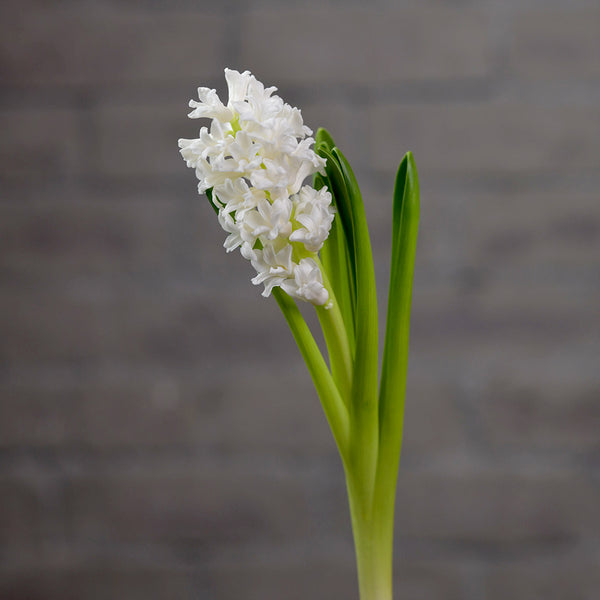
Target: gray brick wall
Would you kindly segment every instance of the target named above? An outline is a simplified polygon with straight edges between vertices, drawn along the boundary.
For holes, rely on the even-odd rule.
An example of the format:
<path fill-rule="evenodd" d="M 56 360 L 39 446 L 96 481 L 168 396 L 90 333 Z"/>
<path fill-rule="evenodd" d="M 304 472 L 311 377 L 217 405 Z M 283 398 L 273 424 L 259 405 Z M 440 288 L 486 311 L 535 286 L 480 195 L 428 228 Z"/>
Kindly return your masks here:
<path fill-rule="evenodd" d="M 406 149 L 414 151 L 422 180 L 422 215 L 415 281 L 406 425 L 396 521 L 396 598 L 406 600 L 596 600 L 600 595 L 600 12 L 597 0 L 357 1 L 154 2 L 5 0 L 0 8 L 0 592 L 1 600 L 357 599 L 350 530 L 341 466 L 305 368 L 274 302 L 262 299 L 243 260 L 222 251 L 222 234 L 177 151 L 176 138 L 192 136 L 197 125 L 186 119 L 186 103 L 200 84 L 224 89 L 222 67 L 248 68 L 301 109 L 309 127 L 328 126 L 356 169 L 367 204 L 383 309 L 390 248 L 390 201 L 395 167 Z"/>

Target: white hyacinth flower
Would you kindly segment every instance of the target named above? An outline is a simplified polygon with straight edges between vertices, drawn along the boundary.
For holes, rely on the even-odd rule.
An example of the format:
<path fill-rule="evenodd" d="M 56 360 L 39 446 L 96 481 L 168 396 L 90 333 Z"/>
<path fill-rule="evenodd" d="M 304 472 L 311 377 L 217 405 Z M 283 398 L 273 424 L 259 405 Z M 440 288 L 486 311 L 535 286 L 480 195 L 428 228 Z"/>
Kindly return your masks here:
<path fill-rule="evenodd" d="M 293 198 L 294 210 L 294 220 L 303 227 L 294 231 L 289 237 L 290 241 L 303 243 L 308 252 L 318 252 L 327 238 L 330 230 L 334 215 L 331 205 L 332 198 L 326 187 L 317 190 L 308 186 L 303 186 L 299 194 Z"/>
<path fill-rule="evenodd" d="M 198 89 L 198 101 L 191 100 L 189 117 L 211 119 L 210 127 L 201 127 L 198 139 L 179 139 L 180 151 L 188 167 L 195 169 L 199 182 L 198 189 L 201 194 L 211 189 L 214 204 L 218 210 L 218 221 L 228 234 L 224 244 L 228 252 L 239 247 L 243 257 L 249 260 L 258 273 L 251 282 L 264 285 L 263 296 L 269 296 L 273 287 L 279 286 L 290 295 L 318 306 L 328 305 L 329 297 L 317 259 L 317 254 L 328 236 L 334 216 L 331 194 L 325 187 L 318 191 L 302 183 L 308 176 L 324 172 L 325 161 L 314 152 L 310 129 L 304 125 L 300 111 L 287 104 L 275 93 L 276 87 L 267 88 L 247 71 L 242 73 L 225 68 L 229 96 L 227 104 L 223 104 L 215 90 L 202 87 Z"/>
<path fill-rule="evenodd" d="M 294 284 L 293 293 L 316 305 L 323 305 L 327 303 L 329 296 L 323 285 L 323 281 L 321 272 L 315 261 L 310 258 L 303 258 L 294 270 Z"/>

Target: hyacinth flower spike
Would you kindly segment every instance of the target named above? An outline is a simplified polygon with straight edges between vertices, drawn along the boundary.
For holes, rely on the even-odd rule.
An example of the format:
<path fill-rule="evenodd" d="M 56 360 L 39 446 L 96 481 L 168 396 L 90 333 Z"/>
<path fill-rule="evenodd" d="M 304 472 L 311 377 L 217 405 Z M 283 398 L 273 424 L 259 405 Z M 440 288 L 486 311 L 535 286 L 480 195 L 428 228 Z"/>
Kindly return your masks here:
<path fill-rule="evenodd" d="M 199 178 L 199 192 L 206 194 L 227 236 L 224 245 L 228 252 L 238 249 L 257 271 L 251 283 L 264 286 L 263 296 L 273 296 L 281 309 L 310 372 L 341 457 L 345 473 L 355 545 L 361 600 L 392 600 L 392 560 L 395 493 L 402 438 L 412 284 L 419 213 L 419 184 L 413 156 L 408 152 L 400 163 L 394 191 L 391 273 L 382 369 L 379 375 L 377 298 L 371 246 L 361 193 L 349 163 L 325 129 L 319 129 L 314 141 L 297 108 L 292 108 L 248 73 L 225 69 L 230 98 L 225 106 L 213 89 L 198 88 L 199 101 L 190 101 L 192 118 L 211 118 L 210 129 L 202 126 L 197 139 L 179 140 L 181 154 Z M 297 300 L 314 305 L 327 347 L 326 361 L 298 307 Z M 313 186 L 303 184 L 312 175 Z"/>

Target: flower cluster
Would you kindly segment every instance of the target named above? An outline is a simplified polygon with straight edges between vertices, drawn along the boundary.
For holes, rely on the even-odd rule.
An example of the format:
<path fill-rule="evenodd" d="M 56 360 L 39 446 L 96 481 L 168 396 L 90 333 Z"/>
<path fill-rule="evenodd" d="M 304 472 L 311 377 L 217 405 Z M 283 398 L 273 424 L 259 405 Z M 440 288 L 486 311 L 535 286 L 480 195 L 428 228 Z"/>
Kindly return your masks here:
<path fill-rule="evenodd" d="M 263 296 L 269 296 L 273 287 L 279 286 L 291 296 L 319 305 L 327 304 L 330 296 L 324 286 L 317 255 L 328 235 L 334 216 L 331 195 L 326 187 L 318 190 L 303 183 L 307 176 L 324 171 L 325 161 L 312 150 L 311 130 L 304 125 L 300 111 L 283 102 L 279 96 L 273 94 L 275 87 L 266 88 L 247 71 L 241 73 L 226 68 L 225 73 L 229 94 L 227 106 L 222 103 L 215 90 L 202 87 L 198 89 L 199 101 L 190 100 L 190 118 L 211 118 L 210 128 L 201 127 L 198 139 L 179 139 L 180 151 L 188 166 L 195 169 L 199 182 L 199 193 L 210 192 L 218 213 L 219 222 L 228 235 L 224 245 L 228 253 L 239 247 L 243 256 L 250 261 L 257 274 L 252 280 L 255 285 L 264 284 Z"/>

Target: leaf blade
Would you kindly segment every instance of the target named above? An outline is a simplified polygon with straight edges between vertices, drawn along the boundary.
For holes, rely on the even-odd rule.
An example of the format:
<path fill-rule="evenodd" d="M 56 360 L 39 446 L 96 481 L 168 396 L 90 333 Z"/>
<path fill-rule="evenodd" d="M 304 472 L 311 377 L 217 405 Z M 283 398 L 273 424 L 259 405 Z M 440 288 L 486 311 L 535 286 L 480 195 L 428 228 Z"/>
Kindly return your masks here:
<path fill-rule="evenodd" d="M 351 223 L 353 228 L 353 252 L 355 257 L 356 299 L 355 320 L 356 342 L 356 352 L 352 390 L 350 419 L 353 436 L 350 449 L 350 467 L 353 478 L 360 482 L 359 487 L 364 495 L 365 506 L 370 510 L 376 478 L 376 472 L 378 452 L 378 330 L 377 299 L 373 258 L 365 210 L 360 190 L 349 162 L 337 147 L 332 152 L 342 173 L 348 192 Z"/>
<path fill-rule="evenodd" d="M 392 254 L 386 328 L 382 367 L 379 408 L 380 414 L 380 455 L 378 469 L 378 475 L 389 481 L 396 479 L 402 442 L 411 304 L 414 267 L 420 210 L 419 185 L 418 175 L 413 155 L 409 152 L 404 157 L 399 166 L 394 189 L 393 216 Z"/>

